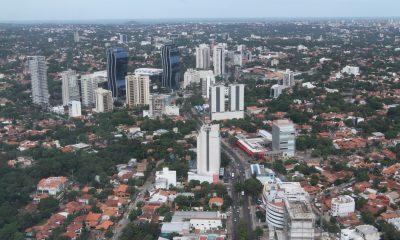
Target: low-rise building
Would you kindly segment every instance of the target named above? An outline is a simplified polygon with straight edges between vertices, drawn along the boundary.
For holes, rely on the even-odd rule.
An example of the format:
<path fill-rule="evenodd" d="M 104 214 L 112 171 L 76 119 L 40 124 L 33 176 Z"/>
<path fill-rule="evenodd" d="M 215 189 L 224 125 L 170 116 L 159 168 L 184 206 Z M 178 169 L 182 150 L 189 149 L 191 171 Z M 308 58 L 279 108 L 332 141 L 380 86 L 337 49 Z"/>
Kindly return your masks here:
<path fill-rule="evenodd" d="M 51 177 L 40 180 L 37 186 L 37 193 L 40 194 L 48 194 L 51 196 L 55 196 L 57 195 L 65 189 L 67 180 L 69 180 L 65 177 L 62 176 L 58 177 Z"/>
<path fill-rule="evenodd" d="M 335 217 L 339 216 L 340 217 L 346 216 L 355 211 L 355 203 L 354 199 L 351 196 L 345 195 L 334 198 L 333 198 L 331 202 L 331 216 Z"/>

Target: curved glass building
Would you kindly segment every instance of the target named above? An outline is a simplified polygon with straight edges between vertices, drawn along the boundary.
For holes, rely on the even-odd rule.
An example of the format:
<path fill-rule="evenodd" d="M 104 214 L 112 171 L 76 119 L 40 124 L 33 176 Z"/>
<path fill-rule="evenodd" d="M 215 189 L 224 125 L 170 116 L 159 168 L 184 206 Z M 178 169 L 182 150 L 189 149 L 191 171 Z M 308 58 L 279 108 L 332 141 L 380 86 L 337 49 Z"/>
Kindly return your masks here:
<path fill-rule="evenodd" d="M 125 49 L 121 48 L 108 48 L 106 52 L 107 58 L 107 68 L 108 88 L 112 93 L 113 98 L 124 99 L 126 94 L 125 85 L 125 77 L 127 76 L 128 66 L 128 53 Z"/>
<path fill-rule="evenodd" d="M 173 44 L 166 44 L 162 47 L 161 52 L 162 63 L 163 73 L 162 82 L 162 86 L 165 87 L 173 89 L 178 89 L 180 84 L 180 56 L 178 48 Z"/>

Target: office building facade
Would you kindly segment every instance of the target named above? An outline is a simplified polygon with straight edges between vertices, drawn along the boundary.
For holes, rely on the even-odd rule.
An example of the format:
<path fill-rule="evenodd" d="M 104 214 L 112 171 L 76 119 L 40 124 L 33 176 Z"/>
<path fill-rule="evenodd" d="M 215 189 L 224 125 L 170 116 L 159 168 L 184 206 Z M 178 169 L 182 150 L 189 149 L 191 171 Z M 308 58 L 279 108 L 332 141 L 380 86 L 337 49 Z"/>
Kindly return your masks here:
<path fill-rule="evenodd" d="M 70 70 L 62 72 L 61 77 L 62 75 L 62 98 L 63 106 L 67 106 L 68 105 L 70 101 L 80 101 L 78 78 L 75 70 Z"/>
<path fill-rule="evenodd" d="M 95 111 L 99 113 L 108 112 L 112 111 L 113 109 L 113 101 L 112 92 L 109 90 L 99 88 L 95 90 L 96 100 L 96 106 Z"/>
<path fill-rule="evenodd" d="M 31 76 L 31 83 L 32 97 L 33 103 L 39 106 L 43 106 L 45 107 L 49 105 L 49 98 L 50 96 L 48 90 L 47 71 L 47 67 L 46 60 L 44 56 L 32 56 L 28 58 L 28 63 Z"/>
<path fill-rule="evenodd" d="M 205 44 L 200 44 L 199 47 L 196 47 L 196 68 L 198 69 L 202 69 L 206 70 L 210 68 L 211 62 L 210 49 L 209 45 Z"/>
<path fill-rule="evenodd" d="M 126 103 L 128 107 L 141 106 L 150 104 L 150 80 L 149 76 L 143 75 L 136 74 L 132 75 L 128 75 L 126 78 Z"/>
<path fill-rule="evenodd" d="M 162 86 L 167 88 L 174 89 L 178 89 L 180 86 L 180 77 L 181 79 L 180 72 L 180 58 L 179 49 L 173 44 L 166 44 L 162 46 L 161 51 L 162 65 L 163 71 L 162 82 Z"/>
<path fill-rule="evenodd" d="M 280 151 L 282 151 L 283 155 L 284 156 L 291 157 L 295 155 L 295 132 L 296 134 L 294 123 L 287 119 L 283 119 L 281 120 L 277 120 L 273 122 L 272 129 L 272 146 L 273 150 Z"/>
<path fill-rule="evenodd" d="M 128 66 L 128 53 L 125 49 L 121 48 L 110 48 L 106 50 L 107 60 L 107 69 L 108 85 L 108 89 L 112 92 L 113 98 L 118 99 L 125 99 L 125 77 L 127 76 Z"/>
<path fill-rule="evenodd" d="M 286 239 L 291 240 L 314 240 L 315 232 L 315 217 L 312 210 L 311 204 L 307 201 L 303 201 L 291 200 L 285 199 L 285 218 L 284 229 L 283 231 L 286 235 Z"/>

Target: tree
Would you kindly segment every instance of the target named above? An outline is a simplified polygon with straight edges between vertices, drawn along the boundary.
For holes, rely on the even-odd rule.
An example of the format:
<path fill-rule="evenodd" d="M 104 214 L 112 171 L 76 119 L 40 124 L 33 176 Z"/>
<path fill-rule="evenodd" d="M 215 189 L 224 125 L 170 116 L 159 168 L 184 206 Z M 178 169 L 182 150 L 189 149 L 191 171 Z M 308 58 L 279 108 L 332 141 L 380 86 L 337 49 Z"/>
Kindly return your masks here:
<path fill-rule="evenodd" d="M 362 219 L 365 224 L 374 224 L 376 219 L 374 215 L 370 212 L 363 211 L 361 214 Z"/>
<path fill-rule="evenodd" d="M 259 195 L 262 191 L 263 186 L 259 180 L 255 178 L 251 178 L 246 180 L 245 180 L 244 184 L 244 188 L 246 193 L 255 196 Z"/>
<path fill-rule="evenodd" d="M 254 231 L 254 237 L 258 239 L 259 239 L 263 236 L 264 232 L 262 228 L 258 226 Z"/>
<path fill-rule="evenodd" d="M 54 198 L 53 197 L 50 197 L 43 199 L 39 202 L 38 207 L 38 209 L 43 217 L 46 218 L 50 217 L 50 215 L 59 209 L 59 205 L 58 201 Z"/>

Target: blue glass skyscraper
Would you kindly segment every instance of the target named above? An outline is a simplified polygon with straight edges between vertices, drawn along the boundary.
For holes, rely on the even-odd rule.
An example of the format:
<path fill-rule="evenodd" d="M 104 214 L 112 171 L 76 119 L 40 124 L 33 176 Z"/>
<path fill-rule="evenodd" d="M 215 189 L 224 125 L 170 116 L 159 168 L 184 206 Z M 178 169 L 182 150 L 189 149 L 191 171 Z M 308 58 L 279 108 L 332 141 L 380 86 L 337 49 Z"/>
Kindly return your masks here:
<path fill-rule="evenodd" d="M 162 65 L 163 69 L 162 86 L 168 88 L 175 89 L 179 88 L 180 80 L 180 56 L 178 48 L 173 44 L 166 44 L 162 47 L 161 51 Z"/>
<path fill-rule="evenodd" d="M 128 66 L 128 53 L 125 49 L 121 48 L 110 48 L 106 50 L 107 60 L 107 69 L 108 85 L 108 89 L 112 91 L 113 98 L 124 98 L 126 93 L 125 92 L 125 77 L 127 76 Z"/>

